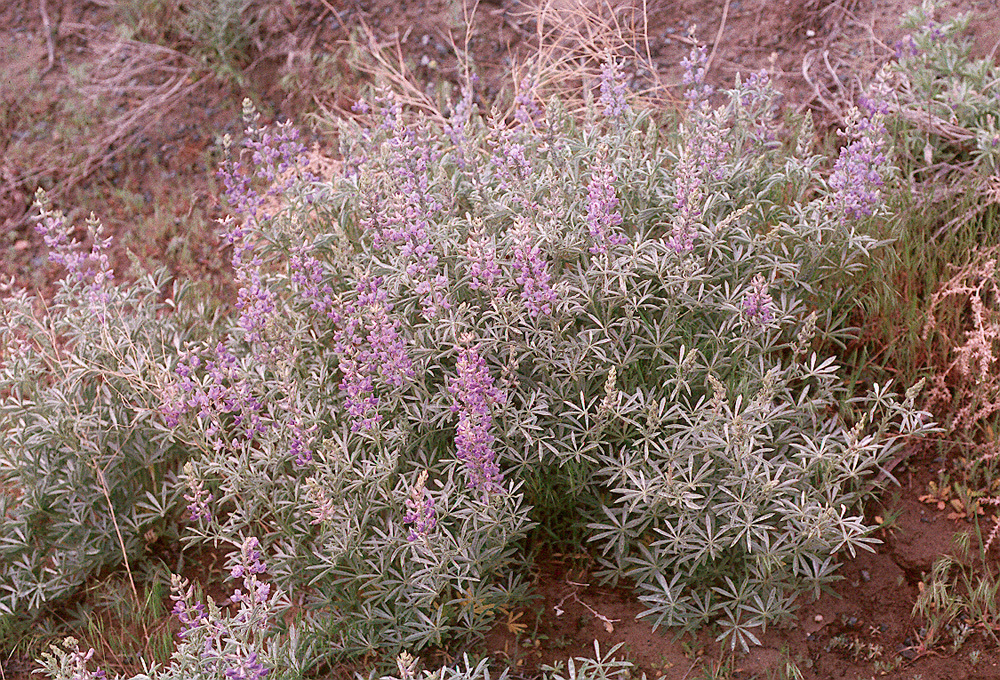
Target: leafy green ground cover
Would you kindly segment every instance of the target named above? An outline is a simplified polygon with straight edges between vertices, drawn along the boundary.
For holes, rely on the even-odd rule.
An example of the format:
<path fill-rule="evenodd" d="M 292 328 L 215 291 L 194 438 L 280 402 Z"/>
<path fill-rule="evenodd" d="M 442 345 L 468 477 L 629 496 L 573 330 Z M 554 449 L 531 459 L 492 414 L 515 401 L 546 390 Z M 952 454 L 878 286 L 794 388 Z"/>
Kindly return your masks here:
<path fill-rule="evenodd" d="M 911 17 L 913 34 L 856 104 L 832 156 L 815 152 L 811 120 L 781 116 L 766 76 L 754 74 L 715 94 L 703 81 L 709 53 L 695 46 L 685 62 L 685 108 L 668 116 L 631 90 L 615 53 L 586 65 L 599 75 L 580 103 L 551 94 L 542 75 L 526 78 L 508 110 L 487 109 L 470 81 L 431 116 L 388 88 L 374 91 L 339 121 L 342 172 L 323 176 L 291 125 L 264 126 L 248 101 L 242 139 L 227 139 L 220 173 L 237 298 L 229 311 L 209 311 L 161 273 L 123 282 L 112 269 L 98 220 L 87 222 L 89 249 L 74 241 L 74 227 L 38 193 L 38 229 L 66 274 L 50 305 L 22 291 L 5 299 L 3 322 L 0 615 L 11 635 L 28 630 L 110 570 L 120 575 L 145 636 L 139 677 L 304 677 L 353 660 L 406 679 L 415 675 L 414 653 L 459 647 L 487 632 L 499 613 L 526 603 L 532 558 L 543 545 L 588 552 L 605 584 L 630 584 L 654 624 L 691 632 L 711 625 L 729 650 L 745 651 L 836 580 L 842 561 L 877 543 L 868 514 L 903 447 L 937 432 L 982 448 L 961 476 L 962 506 L 973 517 L 994 502 L 996 271 L 993 251 L 979 246 L 995 229 L 988 182 L 1000 152 L 996 67 L 969 59 L 958 41 L 962 21 L 938 24 L 924 12 Z M 928 620 L 927 647 L 965 616 L 993 631 L 995 579 L 987 558 L 996 531 L 986 531 L 977 559 L 942 561 L 917 608 Z M 220 554 L 225 563 L 224 600 L 176 574 L 151 545 Z M 68 640 L 42 656 L 49 678 L 99 677 L 87 650 Z M 932 181 L 973 189 L 964 202 L 914 206 L 930 166 L 948 171 Z M 618 677 L 627 666 L 599 653 L 568 676 Z M 168 586 L 180 632 L 155 630 L 157 592 Z M 487 677 L 488 663 L 467 662 L 441 670 L 442 677 Z M 239 43 L 220 33 L 213 58 L 232 69 Z M 926 249 L 927 234 L 951 210 L 963 217 L 933 235 L 942 245 Z M 899 312 L 901 282 L 910 306 Z"/>

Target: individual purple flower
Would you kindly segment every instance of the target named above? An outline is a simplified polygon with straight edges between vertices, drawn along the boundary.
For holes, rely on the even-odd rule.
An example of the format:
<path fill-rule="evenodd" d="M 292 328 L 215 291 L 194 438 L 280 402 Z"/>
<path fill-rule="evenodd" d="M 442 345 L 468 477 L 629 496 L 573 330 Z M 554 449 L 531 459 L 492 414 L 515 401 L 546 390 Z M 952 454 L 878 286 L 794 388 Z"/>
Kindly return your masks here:
<path fill-rule="evenodd" d="M 628 87 L 619 63 L 613 56 L 609 55 L 602 65 L 600 80 L 600 103 L 603 108 L 603 115 L 610 119 L 618 120 L 631 110 L 626 99 Z"/>
<path fill-rule="evenodd" d="M 627 237 L 614 229 L 623 223 L 623 219 L 618 209 L 619 203 L 613 183 L 614 176 L 610 165 L 600 165 L 593 169 L 588 187 L 587 221 L 592 243 L 589 249 L 592 254 L 607 253 L 609 246 L 622 245 L 628 242 Z"/>
<path fill-rule="evenodd" d="M 246 537 L 240 547 L 240 552 L 235 564 L 231 567 L 230 574 L 231 578 L 235 579 L 243 577 L 249 574 L 256 574 L 263 573 L 266 568 L 262 560 L 262 554 L 260 547 L 259 540 L 252 536 Z"/>
<path fill-rule="evenodd" d="M 256 652 L 251 652 L 246 657 L 236 656 L 226 660 L 227 667 L 224 672 L 224 676 L 229 680 L 261 680 L 267 676 L 270 671 L 258 660 L 258 656 Z"/>
<path fill-rule="evenodd" d="M 246 133 L 240 152 L 232 151 L 232 142 L 227 136 L 224 142 L 226 157 L 217 173 L 224 184 L 226 201 L 234 213 L 222 219 L 222 236 L 233 248 L 231 260 L 235 281 L 239 287 L 237 305 L 240 312 L 239 325 L 244 331 L 247 342 L 264 345 L 272 354 L 280 351 L 266 336 L 265 329 L 277 318 L 276 295 L 267 287 L 261 257 L 255 252 L 259 229 L 272 218 L 274 208 L 281 204 L 281 197 L 289 193 L 298 181 L 315 179 L 312 175 L 303 169 L 306 148 L 298 141 L 299 132 L 288 122 L 265 128 L 260 122 L 260 117 L 249 100 L 244 100 L 244 118 Z"/>
<path fill-rule="evenodd" d="M 423 470 L 418 476 L 417 480 L 405 502 L 408 512 L 404 515 L 403 523 L 411 526 L 408 536 L 408 541 L 415 542 L 424 540 L 428 534 L 436 525 L 436 518 L 433 499 L 426 490 L 425 485 L 428 475 L 427 471 Z"/>
<path fill-rule="evenodd" d="M 479 352 L 479 345 L 461 348 L 457 368 L 457 379 L 449 381 L 448 390 L 455 398 L 451 411 L 458 413 L 459 421 L 456 437 L 457 457 L 464 463 L 469 474 L 469 487 L 487 494 L 498 492 L 502 478 L 492 447 L 495 440 L 490 431 L 493 404 L 506 402 L 506 394 L 496 387 Z M 472 338 L 465 337 L 462 341 L 467 342 Z"/>
<path fill-rule="evenodd" d="M 774 105 L 775 92 L 765 71 L 752 73 L 743 81 L 738 80 L 735 103 L 739 104 L 738 113 L 744 124 L 749 126 L 749 141 L 751 145 L 742 149 L 742 154 L 756 154 L 768 148 L 772 148 L 778 144 L 773 122 L 776 107 Z M 722 147 L 716 155 L 720 160 L 731 150 L 728 143 L 717 144 Z M 720 130 L 713 135 L 724 142 L 723 132 Z M 721 178 L 722 174 L 716 171 L 715 178 Z M 721 161 L 717 167 L 722 167 Z"/>
<path fill-rule="evenodd" d="M 762 275 L 758 274 L 752 280 L 750 289 L 745 295 L 742 305 L 742 310 L 744 315 L 752 325 L 761 326 L 766 324 L 772 319 L 774 314 L 772 298 L 768 292 L 768 285 Z"/>
<path fill-rule="evenodd" d="M 515 232 L 516 242 L 513 249 L 514 266 L 517 271 L 516 283 L 521 286 L 521 296 L 531 317 L 536 318 L 540 315 L 552 315 L 552 304 L 559 299 L 550 284 L 551 276 L 548 267 L 548 263 L 542 256 L 539 246 L 532 233 L 526 218 L 518 216 L 519 225 Z"/>
<path fill-rule="evenodd" d="M 770 79 L 766 70 L 752 73 L 740 84 L 739 97 L 741 106 L 746 109 L 755 109 L 762 106 L 769 106 L 773 96 L 773 91 L 770 86 Z"/>
<path fill-rule="evenodd" d="M 431 277 L 419 279 L 414 291 L 420 296 L 420 303 L 423 316 L 428 320 L 436 318 L 445 310 L 449 309 L 451 305 L 446 296 L 450 286 L 447 276 L 443 274 L 437 274 Z"/>

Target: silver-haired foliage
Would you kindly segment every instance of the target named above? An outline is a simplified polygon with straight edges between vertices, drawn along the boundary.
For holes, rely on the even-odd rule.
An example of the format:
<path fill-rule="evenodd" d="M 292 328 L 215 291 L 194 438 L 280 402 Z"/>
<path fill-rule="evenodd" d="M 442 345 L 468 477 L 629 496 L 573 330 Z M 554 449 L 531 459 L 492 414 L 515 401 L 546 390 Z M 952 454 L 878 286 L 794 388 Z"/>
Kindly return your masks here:
<path fill-rule="evenodd" d="M 827 178 L 823 158 L 810 153 L 812 131 L 808 119 L 786 139 L 766 74 L 750 75 L 719 101 L 704 81 L 706 53 L 695 49 L 686 60 L 687 110 L 678 125 L 631 101 L 618 64 L 609 65 L 588 114 L 572 115 L 525 89 L 510 116 L 479 112 L 469 87 L 441 125 L 381 92 L 341 128 L 343 164 L 323 176 L 288 124 L 267 128 L 248 104 L 246 140 L 230 150 L 220 174 L 232 212 L 224 225 L 239 291 L 229 329 L 160 358 L 172 377 L 157 384 L 163 425 L 150 426 L 160 442 L 184 441 L 190 456 L 175 491 L 188 502 L 188 544 L 248 546 L 277 596 L 267 599 L 267 615 L 296 668 L 346 658 L 384 658 L 473 638 L 530 595 L 527 561 L 533 539 L 580 540 L 599 562 L 601 579 L 633 585 L 655 624 L 693 628 L 715 621 L 730 644 L 747 647 L 766 626 L 788 619 L 801 595 L 818 595 L 836 576 L 841 556 L 876 544 L 863 512 L 905 436 L 928 430 L 924 415 L 914 409 L 915 387 L 899 398 L 884 384 L 862 397 L 848 394 L 834 358 L 820 352 L 849 337 L 850 274 L 870 266 L 880 244 L 864 233 L 869 220 L 889 218 L 883 197 L 893 178 L 884 128 L 884 82 L 851 115 L 844 147 Z M 279 664 L 252 632 L 253 651 L 239 633 L 222 638 L 198 667 L 217 674 L 229 662 L 262 676 Z M 192 593 L 181 589 L 187 620 L 203 621 Z"/>
<path fill-rule="evenodd" d="M 26 621 L 57 600 L 75 594 L 91 575 L 140 559 L 160 537 L 176 539 L 183 506 L 169 482 L 190 454 L 158 414 L 172 359 L 189 339 L 193 316 L 178 310 L 186 288 L 170 284 L 164 275 L 148 275 L 131 284 L 116 284 L 100 223 L 92 218 L 87 225 L 92 246 L 87 253 L 71 238 L 75 227 L 51 207 L 40 190 L 36 206 L 40 211 L 38 227 L 50 249 L 50 259 L 67 269 L 51 300 L 8 287 L 0 311 L 0 560 L 0 614 Z"/>
<path fill-rule="evenodd" d="M 415 650 L 486 630 L 499 610 L 524 602 L 526 539 L 533 528 L 586 538 L 608 581 L 633 583 L 655 623 L 690 627 L 717 621 L 733 645 L 756 642 L 756 631 L 790 616 L 797 599 L 835 580 L 840 555 L 875 544 L 862 510 L 878 474 L 906 435 L 926 429 L 910 393 L 899 399 L 885 385 L 852 402 L 842 386 L 835 360 L 812 349 L 850 335 L 841 320 L 846 283 L 881 244 L 864 234 L 865 219 L 886 216 L 881 187 L 892 178 L 883 137 L 883 106 L 860 106 L 832 182 L 820 173 L 822 159 L 782 144 L 766 75 L 740 81 L 721 107 L 712 107 L 698 50 L 689 58 L 689 107 L 681 126 L 667 132 L 651 112 L 603 101 L 585 120 L 564 114 L 559 103 L 521 95 L 512 116 L 479 115 L 468 90 L 441 128 L 383 93 L 356 107 L 362 124 L 344 124 L 342 170 L 324 178 L 311 173 L 305 151 L 288 125 L 266 130 L 249 106 L 247 139 L 221 170 L 233 214 L 226 227 L 240 289 L 235 326 L 219 343 L 188 348 L 165 409 L 203 452 L 185 474 L 192 510 L 191 542 L 232 541 L 249 528 L 267 548 L 269 573 L 288 596 L 288 615 L 298 619 L 303 655 L 351 655 Z M 611 86 L 600 97 L 624 97 L 623 88 Z"/>

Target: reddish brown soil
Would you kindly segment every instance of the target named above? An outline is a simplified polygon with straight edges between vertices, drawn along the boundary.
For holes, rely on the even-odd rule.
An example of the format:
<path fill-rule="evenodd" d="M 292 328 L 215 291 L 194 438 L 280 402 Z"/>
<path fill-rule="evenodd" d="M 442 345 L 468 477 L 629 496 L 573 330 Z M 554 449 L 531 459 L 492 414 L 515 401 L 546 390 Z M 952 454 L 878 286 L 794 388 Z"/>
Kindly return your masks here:
<path fill-rule="evenodd" d="M 386 48 L 401 57 L 418 89 L 441 79 L 457 81 L 460 68 L 452 47 L 467 48 L 482 78 L 481 93 L 486 101 L 506 85 L 513 69 L 535 52 L 540 31 L 569 51 L 582 46 L 564 34 L 582 7 L 603 17 L 644 27 L 648 39 L 635 44 L 636 53 L 649 56 L 657 73 L 640 75 L 676 88 L 692 32 L 712 53 L 709 81 L 722 88 L 738 74 L 765 69 L 785 95 L 786 108 L 813 111 L 818 120 L 834 124 L 866 78 L 891 54 L 900 15 L 918 0 L 638 0 L 483 0 L 473 14 L 455 0 L 255 0 L 246 16 L 256 21 L 251 43 L 238 60 L 244 84 L 215 75 L 192 56 L 194 40 L 174 26 L 175 3 L 120 2 L 121 8 L 157 8 L 130 18 L 110 0 L 16 0 L 0 6 L 0 249 L 0 273 L 27 287 L 47 291 L 57 276 L 29 219 L 33 190 L 43 185 L 77 224 L 94 210 L 115 236 L 118 271 L 128 271 L 127 248 L 147 267 L 163 265 L 218 292 L 228 284 L 227 257 L 213 226 L 222 211 L 213 174 L 222 134 L 240 132 L 240 100 L 251 96 L 268 119 L 292 118 L 330 147 L 322 125 L 310 128 L 306 115 L 317 110 L 346 110 L 366 76 L 349 65 L 352 50 L 344 44 L 353 35 L 356 44 Z M 781 678 L 785 659 L 793 659 L 806 678 L 866 678 L 880 675 L 874 663 L 901 660 L 887 678 L 1000 678 L 1000 654 L 981 632 L 974 633 L 958 653 L 918 649 L 916 637 L 923 623 L 910 617 L 919 584 L 937 555 L 950 549 L 952 534 L 969 527 L 916 500 L 936 474 L 934 463 L 919 460 L 901 475 L 902 485 L 882 513 L 901 512 L 878 551 L 847 562 L 834 594 L 803 604 L 797 627 L 767 630 L 761 647 L 736 658 L 727 678 Z M 594 586 L 583 559 L 552 555 L 541 561 L 536 586 L 539 602 L 498 624 L 485 643 L 519 675 L 531 675 L 539 664 L 592 653 L 595 639 L 603 650 L 624 641 L 620 654 L 650 676 L 677 679 L 704 677 L 720 655 L 711 631 L 681 641 L 634 618 L 643 608 L 628 591 Z M 1000 22 L 995 0 L 955 0 L 943 12 L 980 11 L 971 31 L 977 55 L 995 54 Z M 145 52 L 131 89 L 113 86 L 113 72 L 101 71 L 101 60 L 123 55 L 122 26 L 136 42 L 166 46 L 170 53 Z M 882 653 L 866 660 L 832 648 L 837 636 L 880 645 Z M 15 660 L 0 658 L 3 679 L 21 677 Z M 121 117 L 145 104 L 150 108 L 135 120 Z M 176 92 L 167 87 L 184 71 Z M 467 35 L 463 24 L 466 15 L 474 20 Z M 546 20 L 539 31 L 539 2 Z"/>

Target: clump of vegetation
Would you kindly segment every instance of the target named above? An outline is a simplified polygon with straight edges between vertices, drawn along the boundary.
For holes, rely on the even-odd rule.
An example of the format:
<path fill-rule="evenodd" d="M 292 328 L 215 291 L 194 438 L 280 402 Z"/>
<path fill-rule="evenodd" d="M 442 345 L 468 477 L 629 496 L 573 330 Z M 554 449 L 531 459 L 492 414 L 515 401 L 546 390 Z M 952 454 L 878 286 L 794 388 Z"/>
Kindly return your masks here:
<path fill-rule="evenodd" d="M 96 222 L 89 254 L 66 239 L 60 217 L 39 197 L 40 227 L 69 274 L 55 306 L 40 313 L 23 293 L 6 306 L 2 433 L 3 549 L 19 549 L 2 573 L 13 586 L 0 601 L 7 616 L 23 621 L 105 568 L 141 562 L 145 543 L 165 535 L 189 546 L 228 551 L 229 576 L 242 584 L 226 606 L 206 598 L 179 576 L 171 582 L 181 638 L 168 665 L 146 667 L 143 677 L 297 677 L 345 658 L 395 663 L 401 678 L 416 677 L 412 652 L 456 646 L 485 632 L 499 613 L 525 603 L 532 546 L 548 540 L 591 551 L 604 582 L 633 584 L 653 623 L 691 630 L 713 623 L 731 650 L 756 644 L 763 629 L 789 621 L 802 594 L 817 596 L 838 578 L 839 557 L 876 544 L 864 515 L 905 439 L 932 431 L 929 415 L 915 406 L 921 387 L 880 384 L 858 395 L 828 349 L 853 337 L 844 303 L 862 285 L 853 281 L 888 244 L 871 235 L 873 222 L 888 220 L 898 180 L 886 119 L 906 107 L 885 72 L 851 113 L 836 159 L 812 154 L 810 120 L 791 130 L 779 121 L 766 75 L 751 75 L 715 101 L 703 78 L 707 52 L 695 48 L 685 62 L 686 110 L 679 125 L 668 125 L 634 99 L 612 54 L 582 114 L 527 78 L 509 115 L 480 112 L 470 83 L 445 111 L 430 117 L 383 90 L 356 105 L 356 119 L 340 121 L 344 172 L 318 177 L 292 126 L 263 127 L 247 102 L 245 140 L 228 143 L 220 177 L 232 213 L 224 222 L 238 293 L 232 316 L 207 320 L 157 279 L 115 283 Z M 49 677 L 96 677 L 78 643 L 69 640 L 43 660 Z M 608 655 L 580 673 L 605 678 L 628 670 Z M 79 528 L 81 512 L 103 519 L 103 534 Z M 488 668 L 467 663 L 453 677 L 488 677 Z M 35 480 L 41 452 L 57 475 Z"/>

